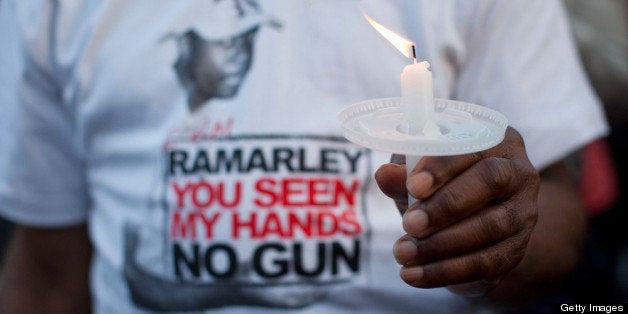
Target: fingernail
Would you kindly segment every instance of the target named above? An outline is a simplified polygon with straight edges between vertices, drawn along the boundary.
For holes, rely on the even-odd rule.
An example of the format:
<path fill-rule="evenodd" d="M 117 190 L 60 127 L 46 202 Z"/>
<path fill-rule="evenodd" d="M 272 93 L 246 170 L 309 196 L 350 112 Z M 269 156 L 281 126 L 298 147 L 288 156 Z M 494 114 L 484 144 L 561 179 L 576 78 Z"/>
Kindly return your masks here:
<path fill-rule="evenodd" d="M 430 173 L 425 171 L 422 171 L 417 174 L 410 175 L 406 182 L 406 186 L 411 195 L 417 197 L 426 196 L 426 194 L 431 188 L 434 182 L 434 178 Z"/>
<path fill-rule="evenodd" d="M 393 253 L 396 260 L 398 264 L 402 265 L 406 265 L 416 257 L 418 253 L 417 245 L 408 240 L 403 240 L 395 243 L 393 247 Z"/>
<path fill-rule="evenodd" d="M 419 237 L 423 231 L 427 228 L 428 224 L 428 216 L 425 211 L 421 210 L 412 210 L 410 211 L 406 211 L 402 218 L 403 227 L 406 232 L 412 236 Z"/>
<path fill-rule="evenodd" d="M 400 271 L 400 277 L 407 283 L 411 285 L 415 285 L 419 284 L 424 274 L 424 270 L 422 267 L 418 266 L 415 266 L 411 267 L 402 267 Z"/>

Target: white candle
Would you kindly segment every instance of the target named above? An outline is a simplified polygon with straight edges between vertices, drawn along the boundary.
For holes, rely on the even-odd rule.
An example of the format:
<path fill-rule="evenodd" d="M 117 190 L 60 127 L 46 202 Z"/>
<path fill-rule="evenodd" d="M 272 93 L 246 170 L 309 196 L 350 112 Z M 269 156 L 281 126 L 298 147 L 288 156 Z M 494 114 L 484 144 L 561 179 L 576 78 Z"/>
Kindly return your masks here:
<path fill-rule="evenodd" d="M 401 87 L 402 91 L 401 104 L 404 115 L 404 130 L 407 134 L 431 137 L 439 133 L 438 128 L 433 121 L 434 106 L 432 74 L 428 69 L 430 65 L 427 61 L 420 62 L 405 66 L 401 74 Z M 419 162 L 422 157 L 414 155 L 406 155 L 406 173 L 409 178 L 410 173 Z M 408 204 L 409 206 L 415 203 L 416 199 L 408 195 Z"/>
<path fill-rule="evenodd" d="M 407 134 L 433 136 L 438 133 L 438 129 L 433 121 L 433 115 L 434 107 L 433 103 L 432 74 L 428 69 L 430 65 L 427 61 L 417 63 L 414 43 L 392 31 L 375 21 L 362 10 L 362 13 L 369 23 L 385 38 L 404 55 L 409 58 L 414 57 L 414 63 L 405 67 L 401 74 L 401 78 L 402 98 L 401 103 L 404 113 L 404 130 Z"/>
<path fill-rule="evenodd" d="M 404 128 L 407 133 L 413 135 L 428 135 L 433 117 L 434 108 L 433 99 L 433 91 L 432 74 L 428 69 L 430 65 L 427 61 L 424 61 L 406 66 L 401 73 L 401 84 L 402 94 L 401 105 L 404 112 Z"/>

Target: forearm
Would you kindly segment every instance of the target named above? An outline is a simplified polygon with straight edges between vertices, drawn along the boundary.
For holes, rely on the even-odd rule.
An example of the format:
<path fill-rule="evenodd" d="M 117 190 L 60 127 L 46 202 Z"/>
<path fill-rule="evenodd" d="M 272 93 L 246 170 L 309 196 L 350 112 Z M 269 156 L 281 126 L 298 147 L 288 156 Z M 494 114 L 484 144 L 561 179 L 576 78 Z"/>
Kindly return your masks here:
<path fill-rule="evenodd" d="M 576 184 L 564 163 L 557 163 L 541 173 L 541 181 L 538 202 L 538 220 L 532 234 L 523 260 L 488 296 L 490 300 L 500 303 L 515 304 L 533 300 L 546 293 L 556 285 L 560 284 L 575 267 L 579 260 L 586 228 L 586 213 L 580 201 Z"/>
<path fill-rule="evenodd" d="M 5 258 L 2 272 L 0 276 L 0 313 L 90 313 L 90 303 L 88 283 L 88 268 L 91 252 L 85 226 L 60 230 L 44 230 L 21 227 L 17 227 Z"/>

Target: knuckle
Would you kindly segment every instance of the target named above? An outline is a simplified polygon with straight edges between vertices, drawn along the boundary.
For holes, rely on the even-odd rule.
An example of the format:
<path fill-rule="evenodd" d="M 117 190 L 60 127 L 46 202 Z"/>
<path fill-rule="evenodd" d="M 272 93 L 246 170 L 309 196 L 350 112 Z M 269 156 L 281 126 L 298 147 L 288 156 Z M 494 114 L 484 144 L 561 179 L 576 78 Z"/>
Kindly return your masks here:
<path fill-rule="evenodd" d="M 526 160 L 524 161 L 516 162 L 513 166 L 517 176 L 521 177 L 524 184 L 528 185 L 533 184 L 538 184 L 540 181 L 540 175 L 538 171 Z"/>
<path fill-rule="evenodd" d="M 439 211 L 439 217 L 446 217 L 449 219 L 461 219 L 467 213 L 462 213 L 458 210 L 458 206 L 457 202 L 458 196 L 453 193 L 449 193 L 444 191 L 439 193 L 434 196 L 434 200 L 430 204 L 435 210 Z"/>
<path fill-rule="evenodd" d="M 505 213 L 505 210 L 495 209 L 486 214 L 479 217 L 480 225 L 485 234 L 489 241 L 495 241 L 500 240 L 511 234 L 512 234 L 513 224 L 513 220 L 511 216 L 507 213 Z"/>
<path fill-rule="evenodd" d="M 536 207 L 532 210 L 527 211 L 529 212 L 526 219 L 525 220 L 531 231 L 533 229 L 537 222 L 539 214 L 537 208 L 536 210 Z"/>
<path fill-rule="evenodd" d="M 502 149 L 506 155 L 513 156 L 511 155 L 519 153 L 525 150 L 525 141 L 520 133 L 512 127 L 508 127 L 506 133 L 505 139 L 502 143 Z"/>
<path fill-rule="evenodd" d="M 509 136 L 508 137 L 510 141 L 514 144 L 518 146 L 523 146 L 525 145 L 524 140 L 521 134 L 515 129 L 511 127 L 508 127 L 507 131 Z"/>
<path fill-rule="evenodd" d="M 489 254 L 483 253 L 474 255 L 470 260 L 470 264 L 469 266 L 471 270 L 470 278 L 474 279 L 478 279 L 485 278 L 492 275 L 495 269 L 493 266 L 494 262 L 493 258 Z"/>
<path fill-rule="evenodd" d="M 492 257 L 494 265 L 493 270 L 489 277 L 490 279 L 508 272 L 514 268 L 520 263 L 524 256 L 527 243 L 527 237 L 521 235 L 517 235 L 504 242 L 496 248 Z"/>
<path fill-rule="evenodd" d="M 522 204 L 515 208 L 512 208 L 509 212 L 512 217 L 513 222 L 521 229 L 527 228 L 531 231 L 536 223 L 538 218 L 538 209 L 535 202 L 535 204 L 527 205 Z"/>
<path fill-rule="evenodd" d="M 512 270 L 521 260 L 523 256 L 523 250 L 518 247 L 509 245 L 498 245 L 488 250 L 481 252 L 473 257 L 471 266 L 472 278 L 478 280 L 494 279 L 499 277 Z"/>
<path fill-rule="evenodd" d="M 505 254 L 499 250 L 498 251 L 486 256 L 485 259 L 486 264 L 484 270 L 484 279 L 490 279 L 497 278 L 501 276 L 509 271 L 514 267 L 516 259 Z"/>
<path fill-rule="evenodd" d="M 509 161 L 505 159 L 497 157 L 490 157 L 485 159 L 480 163 L 480 167 L 479 171 L 482 182 L 489 188 L 497 190 L 501 189 L 506 186 L 510 185 L 514 177 L 514 173 Z"/>

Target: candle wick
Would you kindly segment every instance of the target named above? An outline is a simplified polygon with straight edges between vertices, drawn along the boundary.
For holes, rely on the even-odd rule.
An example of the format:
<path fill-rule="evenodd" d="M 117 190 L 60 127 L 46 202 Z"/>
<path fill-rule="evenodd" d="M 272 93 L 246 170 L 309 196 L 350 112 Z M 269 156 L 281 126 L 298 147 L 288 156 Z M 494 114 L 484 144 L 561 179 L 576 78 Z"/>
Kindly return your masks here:
<path fill-rule="evenodd" d="M 413 59 L 415 64 L 417 63 L 417 59 L 415 45 L 412 45 L 412 49 Z"/>

